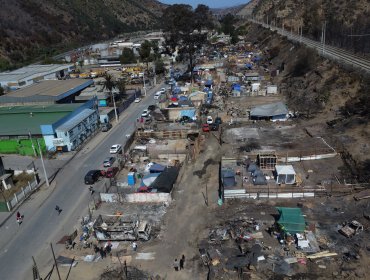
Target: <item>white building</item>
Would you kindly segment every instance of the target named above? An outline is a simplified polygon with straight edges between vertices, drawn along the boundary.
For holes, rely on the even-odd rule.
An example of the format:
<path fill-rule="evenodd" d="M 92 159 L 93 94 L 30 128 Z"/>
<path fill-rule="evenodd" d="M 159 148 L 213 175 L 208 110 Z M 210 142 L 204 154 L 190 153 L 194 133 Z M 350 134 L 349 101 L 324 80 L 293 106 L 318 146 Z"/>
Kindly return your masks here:
<path fill-rule="evenodd" d="M 12 71 L 4 72 L 0 73 L 0 86 L 4 88 L 7 87 L 11 89 L 16 89 L 28 86 L 38 81 L 43 80 L 54 80 L 64 77 L 75 68 L 74 64 L 51 64 L 49 65 L 31 65 Z"/>

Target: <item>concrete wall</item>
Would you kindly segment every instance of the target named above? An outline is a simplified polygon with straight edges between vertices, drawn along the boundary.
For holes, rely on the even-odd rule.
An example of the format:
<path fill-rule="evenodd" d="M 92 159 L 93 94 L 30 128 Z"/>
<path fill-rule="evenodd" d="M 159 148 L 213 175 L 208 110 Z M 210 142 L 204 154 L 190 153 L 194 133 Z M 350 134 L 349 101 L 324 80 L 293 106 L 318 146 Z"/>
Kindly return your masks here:
<path fill-rule="evenodd" d="M 172 198 L 170 193 L 132 193 L 134 194 L 129 194 L 125 195 L 125 201 L 131 203 L 143 202 L 152 203 L 162 203 L 166 202 L 168 203 L 172 201 Z"/>

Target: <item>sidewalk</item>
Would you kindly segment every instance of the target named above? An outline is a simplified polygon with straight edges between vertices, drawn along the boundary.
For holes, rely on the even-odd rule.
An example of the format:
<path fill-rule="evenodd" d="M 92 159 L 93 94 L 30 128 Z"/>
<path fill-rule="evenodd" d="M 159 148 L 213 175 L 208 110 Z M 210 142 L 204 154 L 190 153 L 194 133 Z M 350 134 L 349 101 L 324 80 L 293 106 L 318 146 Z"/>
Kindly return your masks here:
<path fill-rule="evenodd" d="M 35 166 L 38 171 L 42 185 L 40 187 L 37 191 L 37 195 L 34 193 L 28 198 L 15 207 L 11 212 L 0 212 L 0 235 L 2 231 L 1 228 L 14 214 L 16 212 L 28 201 L 38 201 L 38 204 L 48 197 L 55 187 L 55 182 L 48 188 L 44 185 L 45 181 L 44 174 L 40 158 L 35 158 L 26 156 L 12 155 L 3 155 L 4 166 L 7 168 L 24 170 L 34 162 Z M 57 172 L 58 172 L 72 159 L 76 156 L 81 156 L 88 153 L 98 145 L 114 130 L 118 129 L 119 125 L 127 116 L 130 110 L 130 105 L 120 116 L 118 122 L 114 121 L 111 126 L 113 126 L 109 132 L 99 132 L 85 144 L 80 151 L 70 152 L 67 154 L 63 154 L 57 155 L 56 159 L 44 159 L 46 169 L 49 179 L 53 178 Z M 147 94 L 144 98 L 151 98 L 153 93 L 162 87 L 163 81 L 147 90 Z M 24 210 L 23 211 L 31 214 L 33 210 Z M 15 220 L 14 224 L 18 227 Z"/>

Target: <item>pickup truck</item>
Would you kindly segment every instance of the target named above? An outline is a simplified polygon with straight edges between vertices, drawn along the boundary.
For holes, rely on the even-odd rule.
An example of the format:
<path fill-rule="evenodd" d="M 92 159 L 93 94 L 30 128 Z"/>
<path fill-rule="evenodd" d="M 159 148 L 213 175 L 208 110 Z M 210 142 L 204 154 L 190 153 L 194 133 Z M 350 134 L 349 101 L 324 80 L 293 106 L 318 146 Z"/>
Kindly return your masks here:
<path fill-rule="evenodd" d="M 347 237 L 348 238 L 350 238 L 362 231 L 363 231 L 363 225 L 357 221 L 354 220 L 344 226 L 340 229 L 339 228 L 339 233 L 340 233 Z"/>

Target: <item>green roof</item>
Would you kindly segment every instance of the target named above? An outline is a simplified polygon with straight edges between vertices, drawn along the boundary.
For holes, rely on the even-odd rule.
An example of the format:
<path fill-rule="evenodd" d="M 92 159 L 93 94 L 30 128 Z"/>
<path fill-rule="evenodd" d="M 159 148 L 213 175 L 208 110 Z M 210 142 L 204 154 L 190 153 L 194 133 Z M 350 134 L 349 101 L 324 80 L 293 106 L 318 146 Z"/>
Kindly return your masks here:
<path fill-rule="evenodd" d="M 7 136 L 28 135 L 29 133 L 34 134 L 41 134 L 40 125 L 52 124 L 78 108 L 82 104 L 52 104 L 50 105 L 14 106 L 0 107 L 0 136 Z"/>
<path fill-rule="evenodd" d="M 283 230 L 292 234 L 304 232 L 306 226 L 305 219 L 303 216 L 300 208 L 277 207 L 278 210 L 280 215 L 279 219 L 277 223 L 281 226 Z"/>

